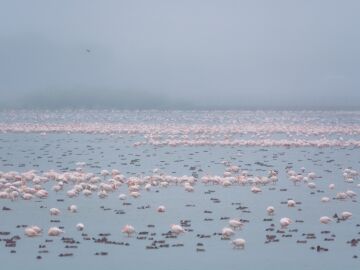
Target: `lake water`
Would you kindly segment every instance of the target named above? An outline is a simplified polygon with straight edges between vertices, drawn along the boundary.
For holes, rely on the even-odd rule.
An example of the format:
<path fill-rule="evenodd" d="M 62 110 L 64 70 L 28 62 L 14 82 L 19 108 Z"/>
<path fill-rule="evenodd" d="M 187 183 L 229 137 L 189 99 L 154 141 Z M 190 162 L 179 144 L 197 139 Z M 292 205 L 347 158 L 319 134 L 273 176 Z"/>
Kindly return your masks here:
<path fill-rule="evenodd" d="M 360 170 L 360 148 L 356 146 L 359 139 L 360 112 L 172 112 L 150 111 L 146 112 L 116 111 L 5 111 L 0 113 L 0 170 L 4 173 L 11 171 L 24 172 L 35 169 L 37 176 L 54 169 L 57 173 L 75 172 L 77 162 L 85 162 L 84 171 L 98 175 L 104 183 L 112 176 L 101 177 L 99 171 L 117 169 L 126 178 L 152 176 L 156 167 L 162 175 L 183 176 L 194 176 L 194 192 L 186 192 L 182 184 L 171 184 L 167 187 L 152 186 L 149 192 L 140 186 L 140 197 L 118 200 L 121 193 L 130 195 L 125 181 L 104 199 L 99 198 L 96 191 L 89 198 L 82 195 L 69 199 L 66 192 L 74 185 L 68 182 L 61 192 L 51 190 L 56 181 L 45 181 L 41 184 L 49 193 L 48 198 L 27 200 L 0 199 L 0 251 L 1 269 L 98 269 L 102 267 L 109 269 L 282 269 L 360 269 L 360 245 L 352 246 L 348 241 L 360 238 L 360 208 L 356 196 L 342 200 L 335 199 L 337 193 L 348 190 L 359 191 L 359 177 L 355 175 L 352 182 L 344 180 L 343 173 L 346 168 Z M 278 182 L 259 186 L 262 192 L 254 194 L 249 184 L 243 185 L 233 183 L 228 188 L 222 185 L 204 184 L 200 179 L 205 175 L 223 176 L 230 164 L 238 166 L 241 171 L 232 173 L 234 177 L 246 170 L 249 177 L 267 176 L 270 169 L 278 171 Z M 230 141 L 239 139 L 261 141 L 265 138 L 273 140 L 301 138 L 305 140 L 337 140 L 336 146 L 261 146 L 209 144 L 214 140 Z M 294 186 L 288 175 L 290 169 L 300 173 L 303 166 L 305 175 L 314 171 L 317 176 L 313 181 L 317 187 L 311 190 L 304 181 Z M 244 227 L 228 240 L 222 240 L 221 229 L 228 226 L 229 217 L 243 220 Z M 334 219 L 330 224 L 320 224 L 319 217 L 339 214 L 344 211 L 350 211 L 353 218 L 338 222 Z M 167 238 L 171 224 L 180 224 L 182 220 L 187 220 L 186 232 L 174 238 Z M 24 235 L 24 225 L 37 225 L 44 230 L 41 236 L 31 238 Z M 193 147 L 182 141 L 175 146 L 153 143 L 153 137 L 158 141 L 195 139 Z M 62 226 L 65 232 L 59 237 L 47 236 L 47 229 L 53 226 Z M 230 241 L 236 238 L 246 239 L 246 249 L 234 249 Z M 137 232 L 129 238 L 120 231 L 125 224 L 132 224 Z M 288 216 L 294 221 L 287 229 L 280 229 L 279 219 Z M 120 244 L 100 243 L 93 241 L 106 233 L 109 240 Z M 16 235 L 20 237 L 12 247 L 6 247 L 6 240 Z M 267 216 L 266 209 L 270 204 L 276 208 L 275 216 Z M 53 206 L 61 210 L 60 216 L 50 216 L 49 211 Z M 266 235 L 276 235 L 277 242 L 266 243 Z M 72 213 L 66 209 L 71 204 L 77 205 L 78 213 Z M 160 204 L 166 207 L 166 213 L 159 213 L 155 210 Z M 296 207 L 288 207 L 286 203 L 290 198 L 297 202 Z M 76 230 L 75 225 L 80 222 L 86 226 L 82 232 Z M 234 126 L 247 126 L 245 131 L 233 130 Z M 72 244 L 64 243 L 64 236 L 76 241 Z M 325 204 L 319 200 L 326 195 L 331 200 Z M 284 133 L 280 129 L 290 127 L 290 131 Z M 328 188 L 330 183 L 336 184 L 334 190 Z M 317 245 L 328 250 L 316 251 Z M 197 143 L 205 137 L 208 143 Z M 272 130 L 272 122 L 279 130 Z M 209 127 L 215 128 L 209 136 Z M 196 132 L 186 129 L 197 127 Z M 73 255 L 61 257 L 65 252 Z M 161 243 L 169 246 L 161 248 Z M 26 185 L 34 186 L 31 181 Z M 138 142 L 145 142 L 135 147 Z"/>

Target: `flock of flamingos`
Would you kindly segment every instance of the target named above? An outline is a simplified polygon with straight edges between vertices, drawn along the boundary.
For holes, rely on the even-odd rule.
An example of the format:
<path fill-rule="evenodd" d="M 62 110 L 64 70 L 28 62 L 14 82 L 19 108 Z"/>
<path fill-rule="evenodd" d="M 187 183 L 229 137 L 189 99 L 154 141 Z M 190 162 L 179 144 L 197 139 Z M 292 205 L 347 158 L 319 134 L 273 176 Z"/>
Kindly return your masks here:
<path fill-rule="evenodd" d="M 65 192 L 69 198 L 95 196 L 104 199 L 111 193 L 116 193 L 122 185 L 127 187 L 128 193 L 122 193 L 118 195 L 119 200 L 127 200 L 127 197 L 138 198 L 142 192 L 148 192 L 156 188 L 168 188 L 172 186 L 181 188 L 186 192 L 194 192 L 196 185 L 219 185 L 226 188 L 249 187 L 252 193 L 261 193 L 264 186 L 276 185 L 278 178 L 278 173 L 274 170 L 269 171 L 267 176 L 258 177 L 249 176 L 247 171 L 240 170 L 238 166 L 225 162 L 226 170 L 222 176 L 214 175 L 206 175 L 197 180 L 192 176 L 182 176 L 178 177 L 161 173 L 158 169 L 154 169 L 153 174 L 148 176 L 127 178 L 115 169 L 111 171 L 103 170 L 98 175 L 84 171 L 85 162 L 78 162 L 76 170 L 63 173 L 49 171 L 39 175 L 34 170 L 22 173 L 14 171 L 6 172 L 0 172 L 0 199 L 13 201 L 20 200 L 45 199 L 50 195 L 43 185 L 48 182 L 52 183 L 52 192 Z M 300 173 L 293 170 L 287 170 L 288 179 L 295 185 L 305 184 L 310 189 L 316 189 L 316 181 L 317 175 L 313 172 L 305 173 L 305 168 L 301 168 Z M 221 234 L 224 239 L 231 239 L 235 234 L 235 230 L 241 230 L 245 224 L 241 219 L 229 219 L 228 226 L 221 229 Z M 333 217 L 325 216 L 319 217 L 319 223 L 326 224 L 335 221 L 346 221 L 352 217 L 352 213 L 347 210 Z M 44 233 L 44 229 L 36 225 L 29 225 L 24 230 L 24 234 L 29 237 L 39 237 Z M 359 178 L 359 172 L 348 168 L 343 171 L 344 182 L 353 183 Z M 350 189 L 345 191 L 338 191 L 334 199 L 339 200 L 352 200 L 358 195 Z M 175 236 L 186 233 L 186 229 L 179 224 L 169 224 L 170 233 Z M 49 227 L 47 231 L 48 236 L 59 236 L 65 233 L 60 227 Z M 279 224 L 281 229 L 285 229 L 294 222 L 290 217 L 280 217 Z M 136 228 L 127 223 L 120 231 L 130 237 L 136 232 Z M 241 238 L 232 239 L 233 248 L 245 248 L 246 240 Z M 61 210 L 57 208 L 49 208 L 49 216 L 61 216 Z M 264 211 L 271 217 L 276 214 L 276 209 L 270 205 Z M 75 213 L 79 210 L 76 205 L 69 205 L 66 211 Z M 166 205 L 159 205 L 155 210 L 160 214 L 166 211 Z M 75 225 L 78 231 L 83 231 L 87 224 L 79 223 Z M 296 202 L 291 199 L 287 201 L 287 207 L 296 207 Z M 320 198 L 320 203 L 327 203 L 332 199 L 325 196 Z M 328 188 L 332 190 L 336 188 L 335 184 L 331 183 Z M 360 183 L 356 186 L 360 187 Z"/>
<path fill-rule="evenodd" d="M 217 175 L 206 173 L 193 176 L 168 174 L 157 168 L 147 175 L 129 176 L 116 169 L 101 169 L 96 172 L 87 170 L 87 161 L 76 163 L 75 169 L 60 172 L 52 170 L 40 172 L 33 170 L 23 172 L 15 171 L 0 172 L 0 202 L 35 201 L 47 202 L 48 197 L 60 194 L 63 196 L 62 203 L 68 198 L 82 200 L 95 197 L 105 200 L 116 195 L 121 205 L 129 205 L 147 193 L 155 193 L 160 190 L 175 189 L 196 197 L 198 188 L 248 189 L 250 196 L 260 196 L 265 189 L 270 190 L 275 189 L 281 180 L 308 190 L 314 194 L 321 194 L 318 199 L 319 204 L 328 205 L 328 211 L 313 220 L 326 229 L 327 224 L 347 222 L 354 217 L 349 208 L 333 214 L 332 204 L 341 201 L 351 201 L 356 203 L 357 194 L 354 190 L 360 187 L 359 172 L 351 167 L 343 167 L 342 178 L 348 188 L 341 190 L 335 181 L 326 183 L 327 188 L 320 190 L 318 183 L 325 181 L 320 175 L 303 167 L 297 170 L 290 166 L 284 170 L 287 180 L 279 176 L 279 170 L 272 168 L 261 175 L 255 175 L 233 161 L 221 161 L 225 171 Z M 296 147 L 329 148 L 360 148 L 360 124 L 341 124 L 337 123 L 315 124 L 311 121 L 299 123 L 295 121 L 287 124 L 274 122 L 268 123 L 236 123 L 212 124 L 208 122 L 189 124 L 171 122 L 159 123 L 111 123 L 93 122 L 71 123 L 47 123 L 42 121 L 30 123 L 10 123 L 0 123 L 0 133 L 7 134 L 24 133 L 39 134 L 45 137 L 52 134 L 100 134 L 108 136 L 131 136 L 136 139 L 131 146 L 136 148 L 149 147 L 155 149 L 163 147 L 210 147 L 214 146 L 227 147 L 274 147 L 291 148 Z M 229 240 L 234 249 L 245 249 L 248 239 L 238 237 L 239 233 L 245 230 L 249 221 L 238 217 L 223 217 L 227 224 L 224 228 L 221 224 L 216 234 L 223 240 Z M 275 203 L 263 208 L 263 220 L 273 222 L 267 231 L 275 231 L 285 236 L 292 232 L 291 227 L 298 222 L 304 222 L 289 215 L 284 215 Z M 65 241 L 73 242 L 63 226 L 50 226 L 45 228 L 38 224 L 26 224 L 21 227 L 25 236 L 30 238 L 53 237 L 61 237 Z M 192 230 L 187 220 L 168 225 L 168 231 L 163 234 L 166 238 L 180 238 Z M 69 204 L 65 206 L 46 205 L 46 210 L 51 218 L 61 217 L 67 211 L 75 215 L 82 209 L 75 204 Z M 145 236 L 153 239 L 148 233 L 137 229 L 132 223 L 119 224 L 118 232 L 126 239 L 133 237 L 140 239 Z M 170 210 L 165 203 L 161 205 L 151 205 L 151 211 L 160 217 Z M 85 239 L 89 236 L 86 232 L 86 222 L 77 222 L 72 225 Z M 291 209 L 299 207 L 301 198 L 297 201 L 292 197 L 281 203 Z M 276 235 L 267 235 L 266 242 L 277 242 Z M 10 248 L 17 239 L 2 239 Z M 110 243 L 106 236 L 95 241 Z M 356 246 L 360 239 L 355 237 L 350 244 Z M 322 246 L 316 246 L 317 251 L 327 251 Z M 203 251 L 200 243 L 196 251 Z M 155 244 L 146 248 L 157 248 Z M 11 210 L 4 206 L 2 211 Z M 71 256 L 70 252 L 61 256 Z M 246 211 L 246 207 L 238 208 Z M 311 239 L 312 235 L 306 235 Z M 5 231 L 0 234 L 6 235 Z"/>
<path fill-rule="evenodd" d="M 225 124 L 216 125 L 208 124 L 183 124 L 179 123 L 149 124 L 144 123 L 140 124 L 122 123 L 123 124 L 104 123 L 20 123 L 0 123 L 0 133 L 31 133 L 35 132 L 44 135 L 48 133 L 62 133 L 107 134 L 111 135 L 118 134 L 138 134 L 143 135 L 144 140 L 135 142 L 134 146 L 148 145 L 159 146 L 233 146 L 241 147 L 246 146 L 269 147 L 360 147 L 360 140 L 351 137 L 360 135 L 360 124 L 334 125 L 305 124 L 291 123 L 287 124 L 279 123 Z M 272 138 L 273 134 L 285 134 L 284 138 Z M 336 135 L 341 133 L 341 136 L 329 138 L 328 136 Z M 242 138 L 238 136 L 244 136 L 247 138 Z"/>

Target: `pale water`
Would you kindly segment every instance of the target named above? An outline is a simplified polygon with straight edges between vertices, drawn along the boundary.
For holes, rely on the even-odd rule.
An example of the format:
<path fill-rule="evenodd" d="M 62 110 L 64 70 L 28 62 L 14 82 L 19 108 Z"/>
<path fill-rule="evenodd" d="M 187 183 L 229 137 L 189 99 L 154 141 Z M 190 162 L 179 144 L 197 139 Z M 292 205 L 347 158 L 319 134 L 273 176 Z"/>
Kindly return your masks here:
<path fill-rule="evenodd" d="M 176 176 L 191 175 L 197 179 L 193 192 L 186 192 L 182 186 L 172 185 L 166 188 L 152 187 L 151 191 L 142 190 L 139 198 L 128 197 L 125 202 L 118 199 L 120 193 L 129 193 L 125 184 L 104 199 L 98 198 L 96 192 L 90 197 L 80 196 L 68 199 L 66 189 L 57 193 L 51 190 L 52 182 L 43 183 L 50 195 L 45 199 L 34 198 L 30 201 L 19 199 L 12 201 L 5 199 L 0 200 L 0 253 L 1 269 L 100 269 L 235 269 L 360 269 L 360 245 L 353 246 L 347 241 L 360 238 L 360 208 L 356 197 L 342 201 L 334 199 L 337 192 L 351 190 L 358 192 L 359 179 L 355 178 L 353 183 L 345 182 L 342 175 L 345 168 L 360 169 L 360 151 L 358 147 L 312 147 L 202 146 L 177 146 L 144 144 L 135 148 L 133 144 L 144 139 L 143 132 L 128 134 L 123 132 L 111 134 L 51 132 L 45 134 L 8 131 L 0 134 L 0 170 L 4 172 L 36 170 L 38 174 L 51 170 L 62 172 L 74 171 L 76 162 L 83 161 L 87 163 L 85 171 L 99 174 L 102 169 L 119 169 L 123 175 L 140 177 L 152 174 L 153 169 L 158 168 L 163 173 Z M 267 122 L 281 119 L 282 123 L 318 123 L 335 126 L 356 125 L 360 123 L 358 112 L 302 112 L 288 112 L 256 113 L 252 119 L 252 112 L 138 112 L 84 111 L 72 113 L 63 112 L 2 112 L 0 119 L 4 124 L 22 123 L 106 123 L 197 124 L 240 124 L 252 121 L 263 123 L 265 114 Z M 223 175 L 225 167 L 222 161 L 228 161 L 253 175 L 264 176 L 271 170 L 278 170 L 278 182 L 261 187 L 262 193 L 253 194 L 248 186 L 234 185 L 226 188 L 220 185 L 204 185 L 200 180 L 203 175 Z M 219 234 L 228 224 L 228 218 L 240 218 L 246 222 L 244 228 L 236 231 L 232 239 L 240 237 L 246 240 L 245 250 L 233 249 L 231 240 L 222 240 Z M 290 167 L 297 171 L 304 166 L 307 172 L 315 172 L 320 178 L 315 179 L 316 189 L 310 189 L 303 183 L 295 186 L 289 179 L 285 171 Z M 165 238 L 171 224 L 180 224 L 180 220 L 190 220 L 187 232 L 175 238 Z M 331 224 L 320 224 L 319 219 L 323 215 L 331 216 L 349 210 L 353 215 L 351 219 L 337 223 L 335 219 Z M 44 229 L 42 236 L 29 238 L 24 235 L 24 228 L 18 225 L 37 225 Z M 308 138 L 323 136 L 357 140 L 360 134 L 310 134 Z M 65 233 L 59 237 L 47 237 L 47 229 L 52 226 L 63 226 Z M 130 237 L 121 234 L 121 228 L 126 224 L 132 224 L 136 229 L 136 234 Z M 279 219 L 286 216 L 295 222 L 280 233 Z M 122 243 L 118 245 L 93 242 L 101 234 L 107 234 L 108 240 Z M 21 236 L 14 247 L 5 247 L 6 240 L 16 235 Z M 155 240 L 163 240 L 170 246 L 147 249 Z M 67 248 L 61 237 L 72 237 L 75 241 L 72 248 Z M 50 207 L 58 207 L 62 212 L 59 217 L 49 216 Z M 268 217 L 265 208 L 272 204 L 276 209 L 276 215 Z M 292 198 L 299 204 L 294 208 L 289 208 L 284 202 Z M 70 204 L 78 205 L 78 213 L 71 213 L 66 210 Z M 275 235 L 279 241 L 266 243 L 266 235 Z M 80 221 L 86 226 L 83 232 L 76 231 L 75 226 Z M 160 205 L 166 205 L 166 213 L 157 213 L 156 208 Z M 330 196 L 330 202 L 324 204 L 319 201 L 322 196 Z M 333 191 L 327 187 L 331 182 L 337 186 Z M 72 253 L 70 257 L 59 257 L 60 253 Z M 250 134 L 233 134 L 247 139 Z M 329 250 L 317 252 L 318 245 Z M 315 239 L 306 238 L 311 233 L 315 234 Z M 271 137 L 288 135 L 273 133 Z M 102 256 L 95 253 L 107 252 Z M 87 234 L 89 241 L 81 234 Z"/>

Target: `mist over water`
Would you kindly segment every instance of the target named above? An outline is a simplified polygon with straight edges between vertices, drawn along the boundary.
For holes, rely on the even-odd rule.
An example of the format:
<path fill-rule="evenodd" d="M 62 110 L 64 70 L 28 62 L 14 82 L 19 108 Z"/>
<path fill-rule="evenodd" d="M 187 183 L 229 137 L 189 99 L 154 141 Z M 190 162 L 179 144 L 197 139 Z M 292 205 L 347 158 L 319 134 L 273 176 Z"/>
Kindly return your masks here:
<path fill-rule="evenodd" d="M 356 12 L 360 7 L 360 2 L 352 0 L 342 4 L 335 0 L 303 1 L 163 1 L 87 1 L 32 1 L 1 1 L 0 16 L 0 89 L 1 93 L 0 108 L 99 108 L 138 109 L 184 109 L 309 108 L 314 109 L 359 108 L 360 92 L 360 81 L 357 70 L 360 70 L 360 38 L 359 34 L 360 20 Z"/>

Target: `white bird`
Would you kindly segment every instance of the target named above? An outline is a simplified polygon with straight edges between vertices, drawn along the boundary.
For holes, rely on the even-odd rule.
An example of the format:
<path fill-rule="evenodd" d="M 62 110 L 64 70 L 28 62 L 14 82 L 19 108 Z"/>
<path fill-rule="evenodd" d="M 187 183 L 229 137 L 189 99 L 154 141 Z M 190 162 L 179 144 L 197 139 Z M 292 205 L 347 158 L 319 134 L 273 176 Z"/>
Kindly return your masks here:
<path fill-rule="evenodd" d="M 50 229 L 49 227 L 48 234 L 50 236 L 58 236 L 62 233 L 64 232 L 64 231 L 57 227 L 51 227 Z"/>
<path fill-rule="evenodd" d="M 329 202 L 330 200 L 330 198 L 328 197 L 322 197 L 321 200 L 321 202 Z"/>
<path fill-rule="evenodd" d="M 8 199 L 9 198 L 9 194 L 7 192 L 3 191 L 1 191 L 0 194 L 0 199 Z"/>
<path fill-rule="evenodd" d="M 104 178 L 109 175 L 110 175 L 110 172 L 107 170 L 102 170 L 100 173 Z"/>
<path fill-rule="evenodd" d="M 77 212 L 77 206 L 75 205 L 70 205 L 68 208 L 69 211 L 73 213 Z"/>
<path fill-rule="evenodd" d="M 192 187 L 189 183 L 188 185 L 184 185 L 185 189 L 185 191 L 189 192 L 193 192 L 194 190 L 193 185 Z"/>
<path fill-rule="evenodd" d="M 38 226 L 30 226 L 26 228 L 25 229 L 25 235 L 29 237 L 35 237 L 40 235 L 42 231 Z"/>
<path fill-rule="evenodd" d="M 166 210 L 165 206 L 161 205 L 157 208 L 157 212 L 161 212 L 160 213 L 167 211 Z"/>
<path fill-rule="evenodd" d="M 251 192 L 256 193 L 262 192 L 260 191 L 262 190 L 258 187 L 254 186 L 251 188 Z"/>
<path fill-rule="evenodd" d="M 309 174 L 308 172 L 308 178 L 311 179 L 315 179 L 316 178 L 316 174 L 314 172 L 310 172 Z"/>
<path fill-rule="evenodd" d="M 151 184 L 147 183 L 145 186 L 145 190 L 150 191 L 151 187 Z"/>
<path fill-rule="evenodd" d="M 322 216 L 320 219 L 320 223 L 325 224 L 327 224 L 331 222 L 332 220 L 330 217 L 326 216 Z"/>
<path fill-rule="evenodd" d="M 225 179 L 222 183 L 222 184 L 224 187 L 228 187 L 231 186 L 231 182 L 229 180 Z"/>
<path fill-rule="evenodd" d="M 314 189 L 316 188 L 316 184 L 313 182 L 309 182 L 308 185 L 309 188 Z"/>
<path fill-rule="evenodd" d="M 60 214 L 61 212 L 59 209 L 55 208 L 50 208 L 49 211 L 50 211 L 50 215 L 52 215 L 56 216 Z"/>
<path fill-rule="evenodd" d="M 46 190 L 40 189 L 42 190 L 38 190 L 35 194 L 38 198 L 47 198 L 48 196 L 48 192 Z"/>
<path fill-rule="evenodd" d="M 227 238 L 231 237 L 234 233 L 234 231 L 230 228 L 226 227 L 222 229 L 222 233 L 223 237 Z"/>
<path fill-rule="evenodd" d="M 108 195 L 107 191 L 105 190 L 100 190 L 98 193 L 98 197 L 102 199 L 107 197 Z"/>
<path fill-rule="evenodd" d="M 229 224 L 231 228 L 235 229 L 239 228 L 240 230 L 244 224 L 240 221 L 235 219 L 231 219 L 230 221 L 229 219 Z"/>
<path fill-rule="evenodd" d="M 91 196 L 92 195 L 92 191 L 88 189 L 84 189 L 86 190 L 83 190 L 83 194 L 86 196 Z"/>
<path fill-rule="evenodd" d="M 280 224 L 282 228 L 287 228 L 292 222 L 293 221 L 289 218 L 285 217 L 280 219 Z"/>
<path fill-rule="evenodd" d="M 24 193 L 22 196 L 23 199 L 26 200 L 31 200 L 33 197 L 33 195 L 29 193 Z"/>
<path fill-rule="evenodd" d="M 270 216 L 274 214 L 275 212 L 275 208 L 273 206 L 269 206 L 269 208 L 268 206 L 266 210 L 268 214 L 269 216 L 270 214 Z"/>
<path fill-rule="evenodd" d="M 122 230 L 123 233 L 127 234 L 128 238 L 129 237 L 134 233 L 135 233 L 135 229 L 132 225 L 128 225 L 128 224 L 124 226 Z"/>
<path fill-rule="evenodd" d="M 351 190 L 347 190 L 346 193 L 348 197 L 352 198 L 358 195 L 353 191 Z"/>
<path fill-rule="evenodd" d="M 293 200 L 288 200 L 287 204 L 289 208 L 290 207 L 295 207 L 296 206 L 296 202 Z"/>
<path fill-rule="evenodd" d="M 77 194 L 75 190 L 71 190 L 67 191 L 67 193 L 68 197 L 72 198 L 77 196 Z"/>
<path fill-rule="evenodd" d="M 121 200 L 125 200 L 127 196 L 125 195 L 127 194 L 122 194 L 124 193 L 121 194 L 117 197 Z"/>
<path fill-rule="evenodd" d="M 344 220 L 350 219 L 352 217 L 352 213 L 347 211 L 345 211 L 341 213 L 341 218 Z"/>
<path fill-rule="evenodd" d="M 140 193 L 136 191 L 132 192 L 131 191 L 130 196 L 132 196 L 134 198 L 138 198 L 140 195 Z"/>
<path fill-rule="evenodd" d="M 232 243 L 234 247 L 234 248 L 243 249 L 245 248 L 246 241 L 245 240 L 241 238 L 238 238 L 234 240 L 233 239 Z"/>
<path fill-rule="evenodd" d="M 84 224 L 80 223 L 79 222 L 76 226 L 77 230 L 82 231 L 84 228 Z"/>
<path fill-rule="evenodd" d="M 170 228 L 171 228 L 171 232 L 176 235 L 178 235 L 185 232 L 184 228 L 180 225 L 172 224 Z"/>
<path fill-rule="evenodd" d="M 348 195 L 344 192 L 339 192 L 336 194 L 336 198 L 340 200 L 344 200 L 348 198 Z"/>
<path fill-rule="evenodd" d="M 62 190 L 62 186 L 58 185 L 54 185 L 52 188 L 53 191 L 58 192 L 61 190 Z"/>

